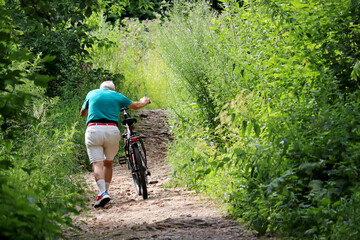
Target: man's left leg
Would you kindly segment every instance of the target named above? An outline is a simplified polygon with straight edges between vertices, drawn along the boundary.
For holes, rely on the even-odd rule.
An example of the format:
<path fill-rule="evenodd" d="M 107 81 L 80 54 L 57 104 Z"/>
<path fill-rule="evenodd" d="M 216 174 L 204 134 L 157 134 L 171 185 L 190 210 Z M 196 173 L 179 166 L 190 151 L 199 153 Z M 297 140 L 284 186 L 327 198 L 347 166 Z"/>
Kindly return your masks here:
<path fill-rule="evenodd" d="M 112 168 L 113 161 L 111 160 L 105 160 L 104 163 L 104 172 L 105 180 L 106 190 L 108 193 L 109 189 L 109 186 L 112 180 L 113 169 Z"/>
<path fill-rule="evenodd" d="M 92 163 L 92 166 L 96 183 L 97 183 L 99 189 L 99 193 L 96 201 L 94 205 L 95 208 L 102 207 L 104 207 L 106 203 L 108 203 L 110 200 L 111 199 L 109 194 L 107 193 L 106 186 L 104 171 L 105 167 L 105 162 L 103 161 L 98 161 L 100 162 L 96 162 Z"/>
<path fill-rule="evenodd" d="M 120 132 L 117 126 L 109 126 L 105 135 L 104 150 L 105 159 L 104 164 L 104 173 L 106 185 L 106 191 L 110 190 L 109 189 L 109 186 L 112 180 L 113 169 L 112 168 L 113 160 L 117 153 L 118 153 L 119 147 L 119 143 L 121 136 L 120 137 Z"/>

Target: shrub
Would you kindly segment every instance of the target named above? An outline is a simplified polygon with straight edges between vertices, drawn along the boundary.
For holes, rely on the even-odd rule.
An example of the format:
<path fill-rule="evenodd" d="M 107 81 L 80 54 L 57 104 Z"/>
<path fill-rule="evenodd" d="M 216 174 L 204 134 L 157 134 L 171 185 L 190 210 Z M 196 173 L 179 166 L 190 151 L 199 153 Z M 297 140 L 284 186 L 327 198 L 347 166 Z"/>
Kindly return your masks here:
<path fill-rule="evenodd" d="M 359 19 L 354 13 L 360 7 L 357 3 L 348 1 L 332 2 L 319 0 L 310 2 L 284 1 L 245 2 L 241 6 L 235 1 L 227 1 L 227 8 L 219 15 L 212 13 L 205 3 L 176 3 L 161 31 L 160 46 L 170 71 L 172 95 L 171 102 L 175 118 L 174 123 L 175 144 L 171 146 L 171 155 L 185 157 L 170 157 L 176 174 L 185 184 L 220 198 L 229 204 L 229 211 L 235 217 L 246 222 L 262 235 L 268 230 L 281 232 L 291 238 L 322 239 L 334 238 L 344 231 L 343 219 L 357 230 L 356 218 L 340 216 L 338 211 L 347 205 L 351 210 L 358 205 L 355 196 L 359 189 L 357 172 L 359 145 L 359 109 L 357 71 L 359 31 Z M 343 237 L 350 240 L 354 232 L 350 232 Z M 201 145 L 203 153 L 195 151 Z M 339 231 L 334 230 L 334 226 L 339 226 Z"/>

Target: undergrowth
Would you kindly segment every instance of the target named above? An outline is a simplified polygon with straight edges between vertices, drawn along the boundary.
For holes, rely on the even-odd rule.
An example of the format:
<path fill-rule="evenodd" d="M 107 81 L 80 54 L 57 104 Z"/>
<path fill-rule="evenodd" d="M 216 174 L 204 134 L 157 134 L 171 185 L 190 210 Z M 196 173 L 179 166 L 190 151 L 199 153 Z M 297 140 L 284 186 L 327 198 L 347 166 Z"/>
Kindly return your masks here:
<path fill-rule="evenodd" d="M 160 29 L 160 45 L 171 79 L 169 105 L 173 113 L 172 132 L 175 137 L 167 157 L 174 168 L 173 185 L 181 184 L 223 200 L 229 207 L 230 214 L 235 218 L 245 222 L 261 235 L 268 231 L 281 233 L 291 239 L 352 239 L 359 234 L 358 216 L 350 213 L 358 206 L 359 178 L 358 170 L 359 160 L 359 95 L 358 68 L 359 50 L 355 43 L 359 43 L 359 20 L 355 12 L 359 10 L 359 5 L 351 1 L 332 2 L 318 0 L 305 2 L 287 1 L 242 2 L 228 1 L 225 10 L 220 14 L 211 11 L 206 3 L 177 3 L 169 14 L 169 18 Z"/>

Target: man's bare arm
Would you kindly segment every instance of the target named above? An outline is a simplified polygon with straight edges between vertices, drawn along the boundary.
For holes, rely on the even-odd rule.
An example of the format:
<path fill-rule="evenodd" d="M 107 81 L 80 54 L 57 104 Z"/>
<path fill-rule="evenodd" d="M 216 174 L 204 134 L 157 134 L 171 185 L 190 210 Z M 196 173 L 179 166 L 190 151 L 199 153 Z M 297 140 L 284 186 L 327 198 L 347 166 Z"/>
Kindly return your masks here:
<path fill-rule="evenodd" d="M 81 108 L 80 112 L 80 116 L 85 117 L 89 116 L 88 115 L 88 109 L 85 109 Z"/>
<path fill-rule="evenodd" d="M 129 108 L 136 110 L 143 108 L 145 106 L 150 103 L 150 99 L 146 97 L 141 98 L 139 101 L 135 102 L 132 102 L 129 106 Z"/>

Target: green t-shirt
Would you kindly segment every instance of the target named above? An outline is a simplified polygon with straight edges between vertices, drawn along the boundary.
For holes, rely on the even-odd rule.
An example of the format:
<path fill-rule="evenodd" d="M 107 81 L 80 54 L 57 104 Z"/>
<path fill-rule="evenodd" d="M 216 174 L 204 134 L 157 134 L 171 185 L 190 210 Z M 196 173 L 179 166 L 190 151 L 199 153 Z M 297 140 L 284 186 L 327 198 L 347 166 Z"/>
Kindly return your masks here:
<path fill-rule="evenodd" d="M 111 90 L 107 88 L 103 88 L 99 89 L 93 90 L 88 93 L 82 106 L 83 109 L 88 109 L 87 126 L 90 121 L 98 121 L 105 120 L 109 121 L 118 122 L 119 114 L 120 110 L 124 107 L 128 107 L 132 102 L 132 101 L 123 95 L 117 92 Z"/>

